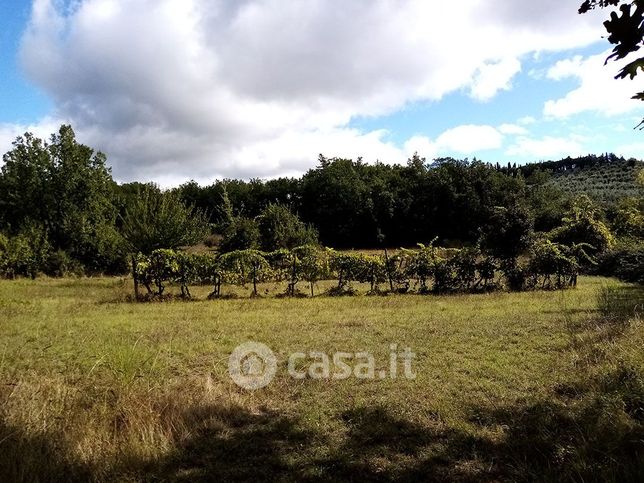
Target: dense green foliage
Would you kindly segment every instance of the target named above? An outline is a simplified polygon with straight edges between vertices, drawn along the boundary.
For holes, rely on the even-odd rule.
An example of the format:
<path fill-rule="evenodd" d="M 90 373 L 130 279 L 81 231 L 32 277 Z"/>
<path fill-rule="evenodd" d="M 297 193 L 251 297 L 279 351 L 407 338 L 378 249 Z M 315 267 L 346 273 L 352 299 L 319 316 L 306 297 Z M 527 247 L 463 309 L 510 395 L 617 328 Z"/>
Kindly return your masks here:
<path fill-rule="evenodd" d="M 241 216 L 237 216 L 227 223 L 223 232 L 223 237 L 219 247 L 222 252 L 229 252 L 237 250 L 255 249 L 259 247 L 260 241 L 260 233 L 259 228 L 255 220 Z"/>
<path fill-rule="evenodd" d="M 482 230 L 482 244 L 491 254 L 500 259 L 509 261 L 513 264 L 518 257 L 528 249 L 530 245 L 534 222 L 530 213 L 527 208 L 518 204 L 514 204 L 507 208 L 503 207 L 495 207 L 492 211 L 486 224 Z"/>
<path fill-rule="evenodd" d="M 576 285 L 577 276 L 583 262 L 595 263 L 586 252 L 590 246 L 586 244 L 564 245 L 541 238 L 530 245 L 528 256 L 520 263 L 515 259 L 509 264 L 507 258 L 498 258 L 477 248 L 445 249 L 419 244 L 417 249 L 402 249 L 392 255 L 343 252 L 311 245 L 266 252 L 253 249 L 231 251 L 218 255 L 191 254 L 186 252 L 164 249 L 155 250 L 149 255 L 139 254 L 133 261 L 136 279 L 145 286 L 149 297 L 163 297 L 167 284 L 172 283 L 179 286 L 183 297 L 191 297 L 189 285 L 213 285 L 211 298 L 220 297 L 223 284 L 242 286 L 252 285 L 252 296 L 259 296 L 258 284 L 287 282 L 286 295 L 293 296 L 299 293 L 297 286 L 300 281 L 308 282 L 312 297 L 316 282 L 324 280 L 337 280 L 337 285 L 328 291 L 328 295 L 351 295 L 355 293 L 354 283 L 368 285 L 370 294 L 384 293 L 380 286 L 389 281 L 391 290 L 398 293 L 414 292 L 421 293 L 485 292 L 503 288 L 504 284 L 515 290 L 564 288 Z M 520 283 L 513 279 L 517 273 L 521 274 Z"/>
<path fill-rule="evenodd" d="M 569 195 L 585 194 L 600 203 L 610 205 L 626 197 L 641 197 L 644 193 L 644 189 L 637 181 L 637 177 L 644 167 L 644 162 L 633 160 L 617 160 L 613 162 L 595 163 L 585 167 L 579 166 L 561 171 L 553 171 L 546 184 Z"/>
<path fill-rule="evenodd" d="M 305 224 L 293 213 L 284 205 L 269 203 L 258 217 L 258 226 L 260 234 L 260 246 L 263 251 L 271 251 L 283 248 L 292 248 L 308 244 L 313 244 L 317 243 L 318 237 L 316 230 L 311 226 Z"/>
<path fill-rule="evenodd" d="M 121 231 L 127 250 L 131 252 L 141 252 L 147 255 L 157 249 L 166 248 L 173 249 L 201 242 L 208 232 L 207 222 L 201 212 L 185 205 L 174 192 L 164 192 L 152 185 L 145 185 L 138 190 L 134 199 L 128 204 L 122 217 Z"/>
<path fill-rule="evenodd" d="M 113 181 L 104 155 L 76 141 L 74 131 L 68 126 L 62 126 L 57 134 L 53 135 L 48 143 L 28 134 L 17 139 L 12 150 L 3 156 L 4 164 L 0 170 L 0 229 L 9 234 L 17 236 L 26 231 L 41 231 L 53 251 L 63 250 L 86 267 L 90 272 L 123 268 L 120 241 L 115 224 L 117 212 L 114 202 L 116 185 Z"/>
<path fill-rule="evenodd" d="M 431 247 L 435 242 L 445 246 L 479 246 L 494 259 L 513 287 L 522 288 L 527 282 L 516 260 L 528 251 L 534 232 L 547 232 L 553 242 L 571 246 L 588 243 L 599 253 L 614 245 L 613 233 L 620 237 L 638 239 L 643 231 L 642 162 L 604 155 L 504 167 L 475 160 L 436 159 L 431 163 L 415 155 L 404 165 L 371 164 L 345 159 L 319 157 L 318 165 L 298 179 L 286 178 L 263 181 L 222 180 L 205 187 L 192 182 L 166 192 L 151 184 L 129 183 L 118 185 L 112 178 L 104 156 L 77 142 L 70 126 L 64 126 L 47 143 L 29 134 L 17 139 L 0 169 L 0 230 L 5 236 L 0 255 L 3 276 L 61 275 L 65 273 L 125 273 L 129 255 L 198 244 L 208 238 L 207 246 L 221 253 L 251 250 L 271 252 L 319 243 L 338 248 L 411 247 L 420 242 Z M 341 292 L 355 281 L 368 282 L 375 292 L 385 282 L 390 290 L 405 290 L 405 277 L 394 267 L 405 259 L 397 254 L 375 263 L 365 272 L 352 269 L 353 259 L 343 260 Z M 458 273 L 445 265 L 436 266 L 430 272 L 439 284 L 422 289 L 438 291 L 454 285 L 453 278 L 476 285 L 471 270 Z M 585 204 L 579 205 L 578 193 L 588 194 Z M 300 263 L 282 259 L 284 267 Z M 303 280 L 312 281 L 318 277 L 310 273 Z M 425 275 L 417 273 L 420 286 Z M 601 182 L 585 182 L 599 177 Z"/>
<path fill-rule="evenodd" d="M 623 243 L 608 251 L 601 255 L 598 259 L 597 273 L 603 275 L 614 276 L 624 281 L 635 283 L 644 284 L 644 243 L 640 242 L 635 242 Z"/>
<path fill-rule="evenodd" d="M 564 217 L 562 226 L 552 231 L 549 235 L 552 240 L 566 244 L 571 245 L 584 243 L 589 245 L 594 252 L 602 252 L 612 247 L 615 242 L 614 237 L 609 229 L 599 218 L 597 209 L 591 200 L 585 195 L 580 195 L 573 202 L 570 212 Z"/>
<path fill-rule="evenodd" d="M 486 222 L 492 206 L 509 206 L 514 198 L 526 196 L 526 185 L 522 178 L 507 175 L 490 165 L 477 161 L 470 162 L 444 158 L 431 163 L 414 156 L 405 166 L 397 165 L 372 164 L 344 159 L 328 159 L 321 156 L 317 167 L 310 170 L 299 179 L 253 180 L 246 182 L 235 180 L 219 181 L 210 186 L 200 187 L 194 183 L 185 184 L 178 189 L 185 202 L 192 203 L 211 214 L 213 223 L 221 223 L 222 194 L 226 192 L 237 216 L 253 219 L 261 215 L 269 204 L 279 204 L 287 207 L 304 222 L 317 230 L 321 243 L 339 248 L 356 247 L 372 247 L 380 244 L 383 237 L 388 246 L 413 246 L 419 240 L 429 241 L 438 236 L 442 242 L 450 240 L 465 242 L 476 242 L 480 226 Z"/>

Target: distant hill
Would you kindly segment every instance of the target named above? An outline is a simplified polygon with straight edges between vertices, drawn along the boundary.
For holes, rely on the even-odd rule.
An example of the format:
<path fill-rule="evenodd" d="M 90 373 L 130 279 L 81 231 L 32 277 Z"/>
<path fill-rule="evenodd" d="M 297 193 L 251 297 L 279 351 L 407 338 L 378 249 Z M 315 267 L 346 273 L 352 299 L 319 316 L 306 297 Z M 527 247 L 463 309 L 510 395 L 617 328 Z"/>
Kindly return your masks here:
<path fill-rule="evenodd" d="M 610 154 L 597 156 L 593 155 L 576 158 L 568 158 L 558 161 L 550 161 L 528 164 L 518 168 L 529 183 L 545 179 L 543 173 L 549 173 L 550 177 L 544 184 L 556 187 L 567 193 L 574 194 L 584 193 L 601 203 L 612 203 L 621 198 L 629 196 L 644 196 L 644 188 L 636 181 L 640 170 L 644 169 L 644 161 L 631 158 L 627 159 Z"/>

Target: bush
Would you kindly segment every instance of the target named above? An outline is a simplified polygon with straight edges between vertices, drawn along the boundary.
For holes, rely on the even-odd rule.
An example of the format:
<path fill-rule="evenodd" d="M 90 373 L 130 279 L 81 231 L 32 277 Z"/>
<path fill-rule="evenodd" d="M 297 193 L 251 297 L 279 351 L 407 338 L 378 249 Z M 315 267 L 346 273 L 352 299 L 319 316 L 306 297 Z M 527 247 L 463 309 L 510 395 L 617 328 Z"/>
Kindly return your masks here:
<path fill-rule="evenodd" d="M 254 220 L 243 217 L 236 217 L 228 226 L 223 235 L 219 249 L 221 253 L 226 253 L 239 250 L 249 250 L 259 248 L 260 240 L 260 234 L 258 225 Z"/>
<path fill-rule="evenodd" d="M 271 279 L 273 273 L 270 266 L 263 253 L 257 250 L 239 250 L 223 254 L 218 260 L 219 266 L 227 280 L 231 283 L 238 285 L 244 285 L 251 282 L 253 286 L 253 296 L 258 296 L 257 284 Z"/>
<path fill-rule="evenodd" d="M 288 207 L 280 204 L 269 204 L 262 212 L 257 219 L 258 226 L 260 233 L 260 245 L 261 249 L 268 252 L 280 249 L 290 249 L 299 246 L 318 243 L 318 236 L 317 232 L 313 227 L 302 222 L 296 214 L 292 213 Z"/>
<path fill-rule="evenodd" d="M 529 276 L 525 267 L 515 263 L 501 263 L 500 268 L 506 280 L 507 288 L 511 291 L 522 291 L 528 289 L 528 280 Z"/>
<path fill-rule="evenodd" d="M 443 260 L 436 254 L 436 249 L 433 245 L 434 241 L 427 246 L 418 243 L 419 250 L 408 252 L 409 257 L 406 264 L 407 276 L 411 279 L 415 279 L 420 293 L 429 293 L 429 281 L 435 274 L 437 267 Z"/>
<path fill-rule="evenodd" d="M 631 197 L 620 200 L 616 207 L 612 222 L 613 230 L 622 237 L 644 237 L 644 215 L 640 208 L 642 204 L 641 199 Z"/>
<path fill-rule="evenodd" d="M 4 234 L 0 233 L 0 274 L 4 274 L 6 268 L 7 260 L 7 252 L 9 240 Z"/>
<path fill-rule="evenodd" d="M 320 249 L 319 247 L 311 245 L 305 245 L 300 247 L 296 247 L 292 252 L 296 258 L 297 268 L 299 276 L 305 281 L 309 283 L 311 296 L 314 296 L 314 286 L 318 280 L 322 280 L 329 277 L 331 273 L 330 264 L 330 257 L 332 252 L 328 249 Z"/>
<path fill-rule="evenodd" d="M 146 287 L 149 295 L 154 295 L 160 297 L 163 295 L 167 282 L 174 280 L 179 272 L 179 266 L 177 253 L 172 250 L 164 249 L 159 249 L 154 251 L 148 256 L 140 254 L 136 257 L 136 274 L 138 281 Z M 156 290 L 153 290 L 153 285 Z"/>
<path fill-rule="evenodd" d="M 47 257 L 42 268 L 43 273 L 52 277 L 63 277 L 68 274 L 81 275 L 84 273 L 83 267 L 79 262 L 75 260 L 66 252 L 62 250 L 55 250 L 57 251 L 50 252 Z"/>
<path fill-rule="evenodd" d="M 582 246 L 578 246 L 568 247 L 545 239 L 536 241 L 531 250 L 531 257 L 527 267 L 531 281 L 531 286 L 535 287 L 540 285 L 541 289 L 562 288 L 568 286 L 575 286 L 580 264 L 579 257 L 576 253 L 585 254 Z"/>
<path fill-rule="evenodd" d="M 631 243 L 631 244 L 619 246 L 602 254 L 598 258 L 597 267 L 595 271 L 599 275 L 615 277 L 627 282 L 644 284 L 644 243 Z"/>
<path fill-rule="evenodd" d="M 8 278 L 14 278 L 17 276 L 26 276 L 31 278 L 35 278 L 39 272 L 43 271 L 43 268 L 51 250 L 50 246 L 44 231 L 34 226 L 30 226 L 27 230 L 11 238 L 6 238 L 2 241 L 5 245 L 4 255 L 1 256 L 1 263 L 2 275 Z"/>
<path fill-rule="evenodd" d="M 572 208 L 568 214 L 563 220 L 562 226 L 550 232 L 549 237 L 552 241 L 571 246 L 575 244 L 587 244 L 591 246 L 594 253 L 600 253 L 612 247 L 615 243 L 615 239 L 608 227 L 601 221 L 596 208 L 590 199 L 585 195 L 580 195 L 573 202 Z"/>
<path fill-rule="evenodd" d="M 401 250 L 390 257 L 357 253 L 337 252 L 331 249 L 307 245 L 288 250 L 282 249 L 267 253 L 256 250 L 238 250 L 215 256 L 208 254 L 194 254 L 164 249 L 156 250 L 149 256 L 139 254 L 135 259 L 137 282 L 146 287 L 150 296 L 162 297 L 168 283 L 178 284 L 182 297 L 191 298 L 190 284 L 207 284 L 214 287 L 208 298 L 220 297 L 222 284 L 241 285 L 252 284 L 252 295 L 258 297 L 258 284 L 264 282 L 287 282 L 286 296 L 298 296 L 297 285 L 300 281 L 307 281 L 313 297 L 315 282 L 337 278 L 337 285 L 325 294 L 330 295 L 353 295 L 357 293 L 352 282 L 370 284 L 369 293 L 380 293 L 379 286 L 390 277 L 398 292 L 407 292 L 413 280 L 420 293 L 442 293 L 487 291 L 501 288 L 495 280 L 497 269 L 501 269 L 511 290 L 523 290 L 540 285 L 540 288 L 563 288 L 574 284 L 579 257 L 584 253 L 581 246 L 568 247 L 543 240 L 533 250 L 530 259 L 521 265 L 509 259 L 499 267 L 493 257 L 482 254 L 478 248 L 454 249 L 449 251 L 446 258 L 438 257 L 436 247 L 420 245 L 418 250 Z"/>
<path fill-rule="evenodd" d="M 495 207 L 489 217 L 488 221 L 481 231 L 481 246 L 490 254 L 501 260 L 516 260 L 523 252 L 529 248 L 532 238 L 534 223 L 532 216 L 527 208 L 514 202 L 510 207 Z"/>

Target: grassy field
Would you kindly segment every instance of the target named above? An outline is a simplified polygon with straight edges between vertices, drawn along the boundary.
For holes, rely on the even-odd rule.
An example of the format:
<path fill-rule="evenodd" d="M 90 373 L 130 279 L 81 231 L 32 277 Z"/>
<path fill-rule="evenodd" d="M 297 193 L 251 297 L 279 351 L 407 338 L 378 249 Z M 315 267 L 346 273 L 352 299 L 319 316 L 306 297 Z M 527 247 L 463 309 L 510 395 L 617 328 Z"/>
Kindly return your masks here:
<path fill-rule="evenodd" d="M 641 481 L 644 476 L 644 325 L 632 311 L 641 291 L 606 279 L 581 277 L 578 289 L 568 291 L 454 296 L 363 296 L 338 298 L 288 299 L 269 298 L 130 304 L 130 281 L 116 278 L 0 281 L 0 481 L 95 480 L 99 481 L 292 480 L 349 480 L 372 481 L 434 479 L 465 481 L 550 480 L 589 481 L 596 480 Z M 389 367 L 390 344 L 412 348 L 416 378 L 295 380 L 287 374 L 287 358 L 292 352 L 371 352 L 379 370 Z M 279 359 L 276 378 L 265 388 L 251 392 L 234 385 L 228 374 L 228 356 L 238 344 L 251 340 L 267 344 Z"/>

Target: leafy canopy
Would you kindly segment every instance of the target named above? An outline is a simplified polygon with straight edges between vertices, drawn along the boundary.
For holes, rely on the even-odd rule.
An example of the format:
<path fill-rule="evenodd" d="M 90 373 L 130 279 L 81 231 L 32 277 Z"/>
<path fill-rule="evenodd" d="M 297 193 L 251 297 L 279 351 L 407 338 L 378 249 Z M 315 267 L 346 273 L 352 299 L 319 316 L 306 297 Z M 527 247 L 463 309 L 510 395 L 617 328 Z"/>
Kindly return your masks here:
<path fill-rule="evenodd" d="M 184 204 L 177 193 L 170 191 L 161 191 L 157 186 L 149 184 L 141 186 L 139 191 L 126 208 L 125 213 L 122 217 L 122 235 L 130 252 L 140 252 L 144 254 L 149 254 L 158 249 L 174 249 L 200 242 L 207 234 L 210 228 L 202 212 L 190 206 Z"/>

